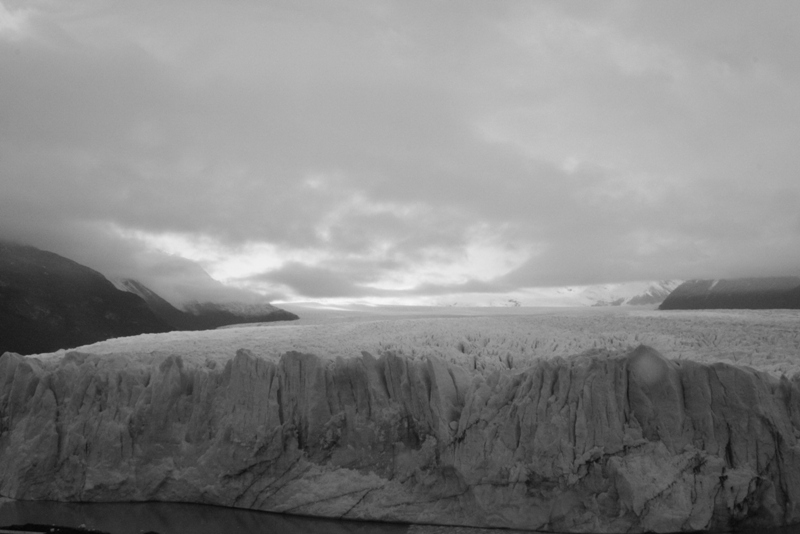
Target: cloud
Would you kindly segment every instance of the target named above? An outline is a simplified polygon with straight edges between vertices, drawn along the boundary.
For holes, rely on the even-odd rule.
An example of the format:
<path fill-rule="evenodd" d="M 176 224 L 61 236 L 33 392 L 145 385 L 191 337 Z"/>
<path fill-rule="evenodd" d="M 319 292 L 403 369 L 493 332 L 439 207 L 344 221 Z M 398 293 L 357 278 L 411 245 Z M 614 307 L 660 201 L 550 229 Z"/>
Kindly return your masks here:
<path fill-rule="evenodd" d="M 318 298 L 353 297 L 362 297 L 371 294 L 366 289 L 342 274 L 323 267 L 305 265 L 300 263 L 291 262 L 278 269 L 266 273 L 259 278 L 266 282 L 288 286 L 293 293 L 303 295 L 313 299 Z"/>
<path fill-rule="evenodd" d="M 684 6 L 619 2 L 591 5 L 556 2 L 476 2 L 456 10 L 446 4 L 385 1 L 359 5 L 310 4 L 105 2 L 0 3 L 0 234 L 48 248 L 108 273 L 175 282 L 147 258 L 180 255 L 229 285 L 281 298 L 417 296 L 654 279 L 797 273 L 800 263 L 800 183 L 796 178 L 800 124 L 798 6 L 776 1 L 769 10 L 738 2 Z"/>

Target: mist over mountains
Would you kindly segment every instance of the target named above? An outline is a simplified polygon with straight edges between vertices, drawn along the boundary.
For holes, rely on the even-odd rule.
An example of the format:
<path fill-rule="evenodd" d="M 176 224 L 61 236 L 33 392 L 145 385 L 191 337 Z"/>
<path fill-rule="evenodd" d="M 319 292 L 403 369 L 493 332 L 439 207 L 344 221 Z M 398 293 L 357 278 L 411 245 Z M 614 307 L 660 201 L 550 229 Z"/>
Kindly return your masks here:
<path fill-rule="evenodd" d="M 33 354 L 80 346 L 111 338 L 179 330 L 200 330 L 235 324 L 297 319 L 296 315 L 264 303 L 260 304 L 228 302 L 194 302 L 187 304 L 185 309 L 179 309 L 142 284 L 132 280 L 123 281 L 116 286 L 99 272 L 59 255 L 29 246 L 0 241 L 0 354 L 6 351 Z"/>
<path fill-rule="evenodd" d="M 643 282 L 624 284 L 611 284 L 600 286 L 591 286 L 582 292 L 583 297 L 594 300 L 592 306 L 609 306 L 630 305 L 637 306 L 659 304 L 677 287 L 683 282 L 679 280 L 663 280 L 654 282 Z"/>
<path fill-rule="evenodd" d="M 62 348 L 79 346 L 108 338 L 169 331 L 173 328 L 154 314 L 142 299 L 133 294 L 120 291 L 100 273 L 56 254 L 30 247 L 0 242 L 0 352 L 11 351 L 27 354 L 52 351 Z"/>
<path fill-rule="evenodd" d="M 188 286 L 167 292 L 169 299 L 140 280 L 129 278 L 109 280 L 99 272 L 57 254 L 13 242 L 0 241 L 0 353 L 8 350 L 26 354 L 46 352 L 83 345 L 110 338 L 176 330 L 202 330 L 242 323 L 256 323 L 299 319 L 297 315 L 274 306 L 250 293 L 225 292 L 224 286 L 206 274 L 190 278 L 201 283 L 195 299 Z M 529 299 L 505 298 L 482 302 L 442 302 L 447 306 L 659 306 L 663 310 L 675 309 L 742 308 L 748 309 L 789 308 L 800 309 L 800 277 L 785 277 L 679 281 L 671 280 L 531 289 Z"/>
<path fill-rule="evenodd" d="M 179 330 L 204 330 L 246 322 L 250 323 L 286 320 L 296 320 L 298 316 L 285 310 L 280 309 L 267 303 L 211 302 L 187 301 L 179 309 L 137 280 L 129 279 L 118 280 L 116 285 L 120 289 L 137 295 L 143 299 L 156 316 Z"/>

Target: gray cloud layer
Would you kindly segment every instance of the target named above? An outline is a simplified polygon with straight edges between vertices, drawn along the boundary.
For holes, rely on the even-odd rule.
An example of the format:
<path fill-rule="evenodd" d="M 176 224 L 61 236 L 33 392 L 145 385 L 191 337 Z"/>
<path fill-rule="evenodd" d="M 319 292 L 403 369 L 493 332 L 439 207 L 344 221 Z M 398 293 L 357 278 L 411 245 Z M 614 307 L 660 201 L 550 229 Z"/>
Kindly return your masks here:
<path fill-rule="evenodd" d="M 0 234 L 59 252 L 110 274 L 159 278 L 153 247 L 160 235 L 177 236 L 196 247 L 192 259 L 240 286 L 258 289 L 273 297 L 358 297 L 514 290 L 527 287 L 650 279 L 795 274 L 800 270 L 800 77 L 800 8 L 793 2 L 612 3 L 534 2 L 370 2 L 357 3 L 85 2 L 3 2 L 0 14 Z M 242 257 L 259 244 L 270 247 L 272 257 L 225 276 L 220 257 Z"/>

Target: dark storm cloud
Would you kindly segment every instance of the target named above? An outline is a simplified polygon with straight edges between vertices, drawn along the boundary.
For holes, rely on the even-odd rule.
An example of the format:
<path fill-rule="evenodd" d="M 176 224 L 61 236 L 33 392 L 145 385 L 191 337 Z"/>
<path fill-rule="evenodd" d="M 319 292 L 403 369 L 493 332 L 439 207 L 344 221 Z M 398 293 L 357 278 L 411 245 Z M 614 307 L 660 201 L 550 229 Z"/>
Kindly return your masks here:
<path fill-rule="evenodd" d="M 359 297 L 368 296 L 369 292 L 340 273 L 321 267 L 310 266 L 295 262 L 290 262 L 281 268 L 270 272 L 260 277 L 260 281 L 288 286 L 294 293 L 313 298 Z"/>
<path fill-rule="evenodd" d="M 355 297 L 509 291 L 524 287 L 653 279 L 797 273 L 800 263 L 800 183 L 796 178 L 800 135 L 798 8 L 792 3 L 707 2 L 700 5 L 548 2 L 479 2 L 462 5 L 424 2 L 373 2 L 356 4 L 89 2 L 5 2 L 0 10 L 0 233 L 82 260 L 108 274 L 167 279 L 153 250 L 170 239 L 170 252 L 200 263 L 219 278 L 289 297 Z M 263 244 L 272 257 L 249 254 Z"/>

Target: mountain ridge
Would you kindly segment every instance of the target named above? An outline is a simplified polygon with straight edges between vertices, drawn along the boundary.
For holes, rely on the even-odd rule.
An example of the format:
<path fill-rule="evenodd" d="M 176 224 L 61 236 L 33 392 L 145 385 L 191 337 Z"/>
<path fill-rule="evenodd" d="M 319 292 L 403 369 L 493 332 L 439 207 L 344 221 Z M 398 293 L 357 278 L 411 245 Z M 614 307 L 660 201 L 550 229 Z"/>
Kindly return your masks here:
<path fill-rule="evenodd" d="M 698 279 L 686 281 L 675 289 L 658 307 L 662 310 L 691 309 L 800 309 L 800 277 L 794 276 L 782 277 L 756 277 L 729 279 Z"/>
<path fill-rule="evenodd" d="M 75 347 L 114 337 L 165 332 L 171 329 L 169 325 L 158 318 L 138 296 L 120 291 L 99 272 L 59 255 L 30 246 L 9 242 L 0 242 L 0 353 L 11 351 L 28 354 L 46 352 L 62 348 Z"/>
<path fill-rule="evenodd" d="M 112 338 L 182 330 L 203 330 L 243 323 L 256 323 L 298 319 L 297 315 L 266 303 L 210 302 L 194 302 L 186 305 L 187 310 L 180 310 L 143 284 L 134 280 L 110 281 L 101 273 L 63 256 L 31 246 L 9 241 L 0 241 L 0 354 L 9 351 L 25 354 L 35 354 L 76 347 Z"/>

